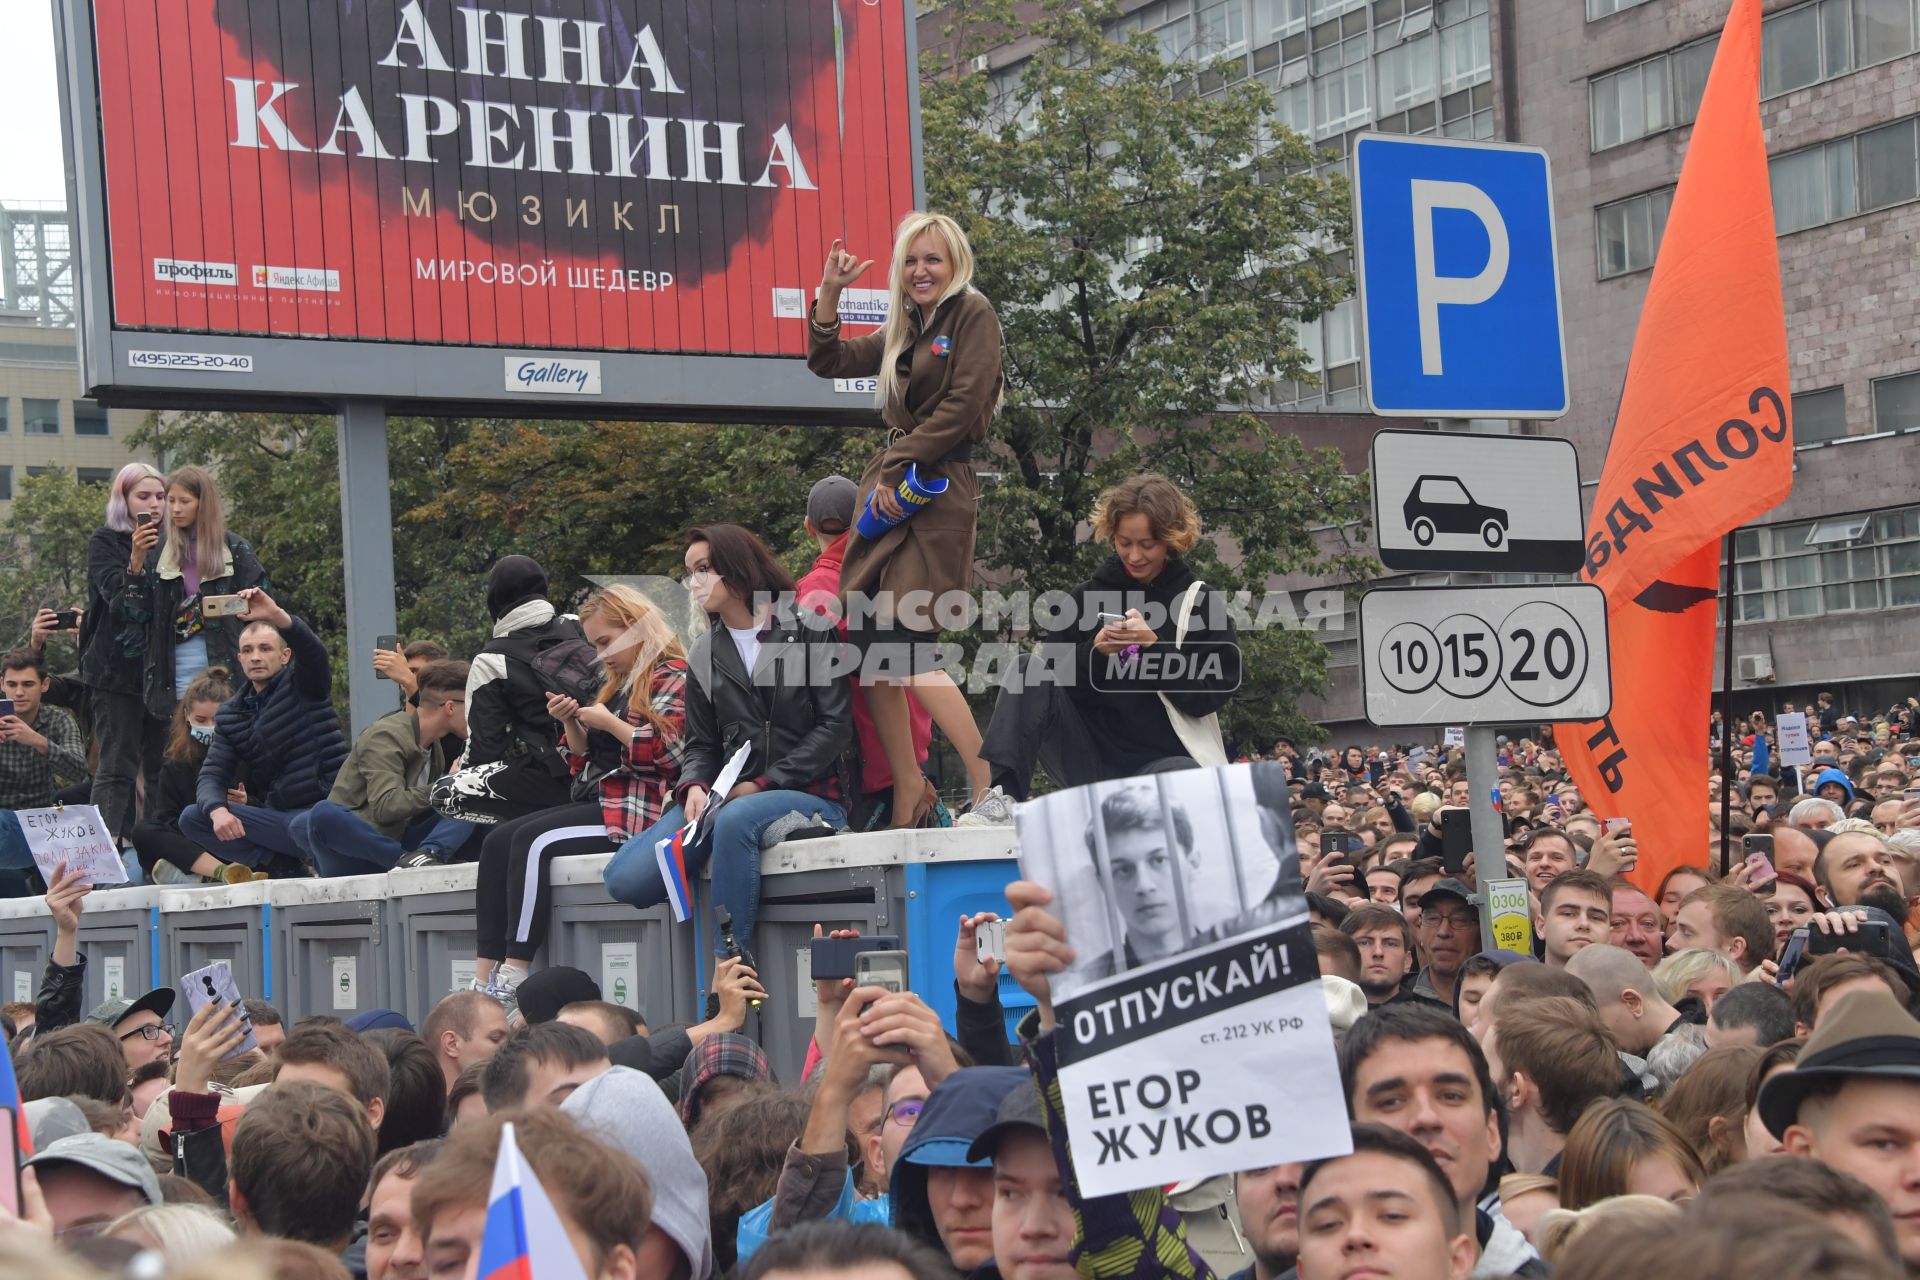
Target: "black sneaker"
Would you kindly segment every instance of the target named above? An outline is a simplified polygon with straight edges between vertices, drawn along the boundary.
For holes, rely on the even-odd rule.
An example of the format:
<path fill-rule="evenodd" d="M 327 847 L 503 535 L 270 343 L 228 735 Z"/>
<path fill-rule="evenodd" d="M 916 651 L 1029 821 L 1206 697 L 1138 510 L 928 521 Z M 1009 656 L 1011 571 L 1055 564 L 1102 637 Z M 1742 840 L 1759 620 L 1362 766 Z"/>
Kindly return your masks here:
<path fill-rule="evenodd" d="M 444 859 L 439 850 L 423 847 L 401 857 L 395 864 L 395 869 L 415 869 L 425 867 L 434 867 L 444 865 Z"/>

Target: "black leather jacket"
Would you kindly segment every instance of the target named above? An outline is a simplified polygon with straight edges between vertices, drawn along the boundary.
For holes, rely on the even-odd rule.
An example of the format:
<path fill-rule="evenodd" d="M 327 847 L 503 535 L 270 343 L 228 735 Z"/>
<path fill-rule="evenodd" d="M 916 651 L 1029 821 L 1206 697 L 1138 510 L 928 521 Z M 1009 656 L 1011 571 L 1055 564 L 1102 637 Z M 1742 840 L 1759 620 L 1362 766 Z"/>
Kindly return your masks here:
<path fill-rule="evenodd" d="M 719 624 L 696 641 L 689 656 L 690 677 L 686 693 L 686 753 L 676 794 L 682 798 L 688 785 L 710 786 L 742 743 L 754 744 L 741 780 L 758 782 L 763 790 L 803 790 L 836 801 L 843 799 L 842 758 L 852 739 L 850 660 L 830 623 L 808 612 L 804 618 L 789 606 L 776 607 L 762 630 L 762 647 L 751 679 L 728 632 Z"/>

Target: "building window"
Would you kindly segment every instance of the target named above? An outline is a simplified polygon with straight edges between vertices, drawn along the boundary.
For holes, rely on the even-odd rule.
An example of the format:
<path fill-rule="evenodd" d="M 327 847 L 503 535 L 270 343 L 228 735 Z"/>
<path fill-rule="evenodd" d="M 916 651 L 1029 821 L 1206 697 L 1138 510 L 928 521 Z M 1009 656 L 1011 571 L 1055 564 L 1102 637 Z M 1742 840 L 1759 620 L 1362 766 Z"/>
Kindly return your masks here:
<path fill-rule="evenodd" d="M 107 485 L 112 482 L 115 472 L 112 468 L 78 467 L 76 473 L 78 482 L 82 484 Z"/>
<path fill-rule="evenodd" d="M 1243 55 L 1247 49 L 1246 10 L 1244 0 L 1212 0 L 1202 4 L 1198 12 L 1198 29 L 1199 55 L 1205 59 Z"/>
<path fill-rule="evenodd" d="M 28 478 L 40 477 L 61 472 L 61 468 L 50 465 L 29 465 L 26 469 L 26 474 Z"/>
<path fill-rule="evenodd" d="M 1275 40 L 1304 30 L 1308 21 L 1308 0 L 1254 0 L 1254 39 L 1256 46 L 1263 46 Z"/>
<path fill-rule="evenodd" d="M 1694 121 L 1718 39 L 1713 37 L 1593 78 L 1589 81 L 1591 150 L 1597 152 Z"/>
<path fill-rule="evenodd" d="M 1879 433 L 1913 431 L 1920 428 L 1920 371 L 1876 380 L 1872 385 L 1874 420 L 1874 432 Z"/>
<path fill-rule="evenodd" d="M 1768 16 L 1763 27 L 1762 98 L 1774 97 L 1911 53 L 1915 48 L 1913 0 L 1815 0 Z"/>
<path fill-rule="evenodd" d="M 11 465 L 0 464 L 0 501 L 11 500 L 13 496 L 13 469 Z"/>
<path fill-rule="evenodd" d="M 1366 124 L 1371 117 L 1368 58 L 1371 47 L 1371 34 L 1366 26 L 1364 13 L 1354 13 L 1359 22 L 1328 23 L 1313 30 L 1311 65 L 1316 138 L 1321 138 Z"/>
<path fill-rule="evenodd" d="M 24 433 L 32 435 L 59 435 L 59 400 L 29 399 L 23 400 Z"/>
<path fill-rule="evenodd" d="M 1768 621 L 1920 605 L 1920 506 L 1885 511 L 1827 516 L 1819 520 L 1740 531 L 1736 536 L 1738 556 L 1738 618 L 1743 621 Z"/>
<path fill-rule="evenodd" d="M 1774 200 L 1777 231 L 1782 235 L 1920 198 L 1920 138 L 1915 117 L 1771 158 L 1770 177 Z"/>
<path fill-rule="evenodd" d="M 1435 37 L 1429 33 L 1382 51 L 1377 58 L 1379 81 L 1379 104 L 1382 112 L 1397 112 L 1435 99 Z"/>
<path fill-rule="evenodd" d="M 1491 79 L 1490 29 L 1484 0 L 1469 4 L 1462 0 L 1442 0 L 1440 11 L 1440 93 L 1447 94 Z"/>
<path fill-rule="evenodd" d="M 1675 188 L 1669 187 L 1601 206 L 1595 212 L 1598 277 L 1605 279 L 1650 269 L 1655 261 Z"/>
<path fill-rule="evenodd" d="M 9 417 L 9 401 L 4 397 L 0 395 L 0 434 L 7 434 L 10 426 Z"/>
<path fill-rule="evenodd" d="M 1586 0 L 1587 21 L 1594 21 L 1647 2 L 1647 0 Z"/>
<path fill-rule="evenodd" d="M 106 409 L 92 402 L 74 401 L 73 406 L 74 432 L 76 436 L 106 437 L 110 434 L 108 413 Z"/>
<path fill-rule="evenodd" d="M 1792 428 L 1796 447 L 1805 447 L 1843 438 L 1848 434 L 1844 388 L 1832 387 L 1819 390 L 1795 394 L 1792 398 Z"/>

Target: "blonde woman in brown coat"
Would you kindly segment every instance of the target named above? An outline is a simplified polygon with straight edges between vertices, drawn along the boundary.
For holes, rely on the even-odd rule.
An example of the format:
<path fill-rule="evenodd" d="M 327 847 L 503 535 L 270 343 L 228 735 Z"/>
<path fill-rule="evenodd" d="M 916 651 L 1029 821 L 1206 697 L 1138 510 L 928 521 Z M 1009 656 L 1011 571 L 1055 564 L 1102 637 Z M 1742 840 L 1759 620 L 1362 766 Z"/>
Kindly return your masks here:
<path fill-rule="evenodd" d="M 944 215 L 915 212 L 901 222 L 891 258 L 889 315 L 880 332 L 849 340 L 841 339 L 838 306 L 842 292 L 874 264 L 832 244 L 810 326 L 809 367 L 822 378 L 876 377 L 887 442 L 868 462 L 859 481 L 858 514 L 871 500 L 876 514 L 894 520 L 907 510 L 898 493 L 911 468 L 924 487 L 945 490 L 871 541 L 861 535 L 857 521 L 845 551 L 840 592 L 851 640 L 863 654 L 860 678 L 894 778 L 893 827 L 914 827 L 932 807 L 933 796 L 922 778 L 913 747 L 907 698 L 909 686 L 960 755 L 970 777 L 975 821 L 1011 822 L 1011 803 L 989 788 L 988 768 L 981 758 L 981 735 L 962 692 L 944 672 L 934 668 L 933 648 L 943 627 L 969 623 L 978 493 L 973 451 L 984 443 L 1003 392 L 1001 329 L 992 305 L 971 285 L 975 259 L 959 224 Z"/>

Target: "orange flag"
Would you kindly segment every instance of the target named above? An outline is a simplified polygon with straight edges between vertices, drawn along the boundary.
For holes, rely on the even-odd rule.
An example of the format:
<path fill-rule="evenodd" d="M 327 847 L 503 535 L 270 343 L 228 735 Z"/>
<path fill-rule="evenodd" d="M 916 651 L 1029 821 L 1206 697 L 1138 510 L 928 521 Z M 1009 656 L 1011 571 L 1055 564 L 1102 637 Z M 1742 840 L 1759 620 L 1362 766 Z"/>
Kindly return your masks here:
<path fill-rule="evenodd" d="M 1589 520 L 1585 577 L 1607 592 L 1613 667 L 1613 713 L 1600 723 L 1561 726 L 1556 736 L 1571 775 L 1597 813 L 1631 819 L 1640 852 L 1634 879 L 1651 891 L 1670 867 L 1701 861 L 1708 850 L 1707 745 L 1720 539 L 1789 495 L 1792 476 L 1789 374 L 1775 228 L 1759 102 L 1761 0 L 1734 0 L 1696 119 L 1638 329 L 1612 438 Z"/>

